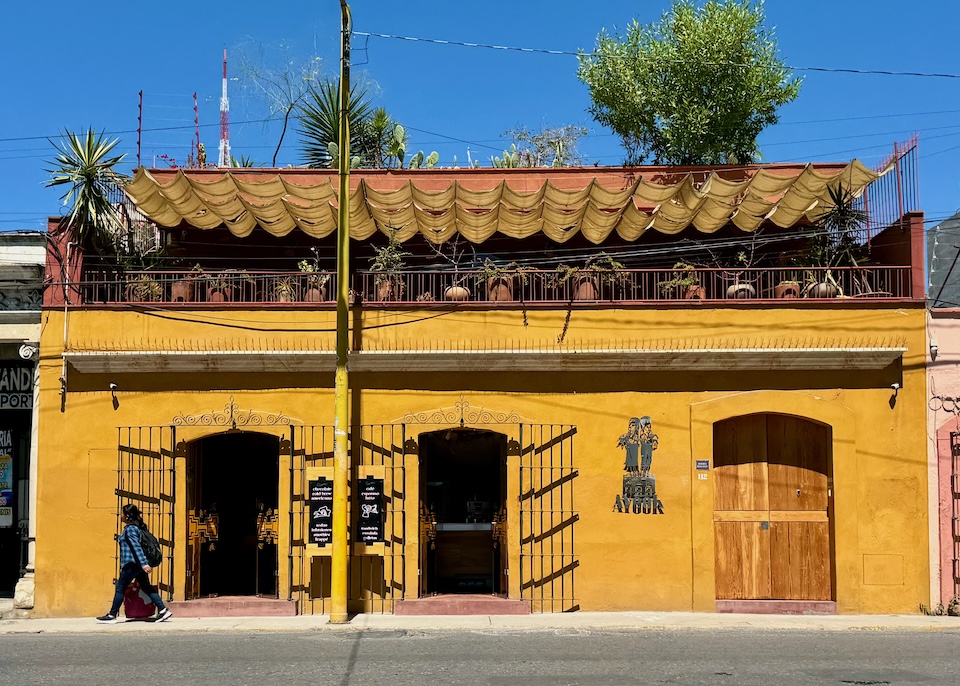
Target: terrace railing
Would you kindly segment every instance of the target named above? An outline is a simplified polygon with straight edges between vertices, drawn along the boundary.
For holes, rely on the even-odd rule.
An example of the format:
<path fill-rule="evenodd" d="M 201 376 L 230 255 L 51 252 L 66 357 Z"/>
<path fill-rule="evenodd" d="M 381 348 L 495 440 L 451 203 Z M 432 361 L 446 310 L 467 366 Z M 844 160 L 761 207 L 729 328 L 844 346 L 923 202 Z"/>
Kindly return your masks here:
<path fill-rule="evenodd" d="M 737 300 L 781 302 L 786 300 L 881 299 L 911 299 L 910 267 L 869 266 L 832 268 L 758 268 L 733 270 L 698 268 L 687 270 L 662 269 L 588 270 L 562 272 L 542 270 L 496 271 L 407 271 L 392 273 L 357 272 L 351 276 L 350 300 L 374 304 L 418 306 L 436 302 L 472 303 L 490 306 L 569 304 L 577 302 L 601 304 L 673 304 Z M 332 273 L 224 271 L 216 274 L 164 271 L 116 272 L 90 269 L 79 284 L 71 284 L 84 305 L 133 303 L 165 305 L 214 305 L 271 303 L 280 306 L 306 303 L 332 306 L 336 296 L 336 276 Z"/>

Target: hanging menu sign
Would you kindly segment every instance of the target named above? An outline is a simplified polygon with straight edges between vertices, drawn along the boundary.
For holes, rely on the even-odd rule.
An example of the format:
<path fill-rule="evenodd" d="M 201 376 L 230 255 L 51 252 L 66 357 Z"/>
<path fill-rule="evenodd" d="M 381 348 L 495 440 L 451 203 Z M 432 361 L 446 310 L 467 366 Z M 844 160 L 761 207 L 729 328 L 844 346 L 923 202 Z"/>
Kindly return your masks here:
<path fill-rule="evenodd" d="M 9 528 L 13 526 L 13 478 L 12 469 L 13 465 L 12 454 L 13 441 L 12 436 L 12 431 L 3 429 L 0 433 L 0 528 Z"/>
<path fill-rule="evenodd" d="M 384 542 L 383 479 L 371 478 L 359 479 L 359 515 L 358 526 L 359 542 L 366 544 Z"/>
<path fill-rule="evenodd" d="M 310 512 L 309 543 L 313 545 L 325 546 L 332 542 L 333 481 L 323 478 L 309 482 L 309 508 Z"/>

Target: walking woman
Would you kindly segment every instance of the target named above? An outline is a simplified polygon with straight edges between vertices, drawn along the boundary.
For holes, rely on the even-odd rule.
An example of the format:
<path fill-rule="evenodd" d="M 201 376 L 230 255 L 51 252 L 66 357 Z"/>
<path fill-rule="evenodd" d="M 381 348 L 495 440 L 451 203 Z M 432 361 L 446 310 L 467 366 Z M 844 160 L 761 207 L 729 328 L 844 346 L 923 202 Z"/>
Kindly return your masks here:
<path fill-rule="evenodd" d="M 135 579 L 143 591 L 147 593 L 157 608 L 156 621 L 165 621 L 173 615 L 165 606 L 156 588 L 150 584 L 148 574 L 151 570 L 141 546 L 141 530 L 146 528 L 137 505 L 132 504 L 123 505 L 120 515 L 125 525 L 119 538 L 121 570 L 115 588 L 115 594 L 110 611 L 105 615 L 97 617 L 97 621 L 103 623 L 116 623 L 119 610 L 123 601 L 125 589 Z"/>

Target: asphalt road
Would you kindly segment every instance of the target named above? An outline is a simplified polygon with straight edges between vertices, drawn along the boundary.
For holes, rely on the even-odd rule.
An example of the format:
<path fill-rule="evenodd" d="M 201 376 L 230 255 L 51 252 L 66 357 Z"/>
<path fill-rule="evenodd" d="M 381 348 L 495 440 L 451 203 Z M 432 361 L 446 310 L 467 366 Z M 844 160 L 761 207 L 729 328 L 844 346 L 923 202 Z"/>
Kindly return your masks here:
<path fill-rule="evenodd" d="M 233 633 L 115 633 L 0 636 L 0 685 L 68 684 L 72 686 L 156 684 L 251 685 L 309 684 L 313 686 L 457 684 L 505 686 L 533 686 L 671 684 L 762 685 L 813 684 L 863 685 L 960 683 L 960 630 L 897 632 L 859 631 L 834 632 L 715 630 L 617 631 L 560 630 L 545 632 L 491 631 L 340 631 Z"/>

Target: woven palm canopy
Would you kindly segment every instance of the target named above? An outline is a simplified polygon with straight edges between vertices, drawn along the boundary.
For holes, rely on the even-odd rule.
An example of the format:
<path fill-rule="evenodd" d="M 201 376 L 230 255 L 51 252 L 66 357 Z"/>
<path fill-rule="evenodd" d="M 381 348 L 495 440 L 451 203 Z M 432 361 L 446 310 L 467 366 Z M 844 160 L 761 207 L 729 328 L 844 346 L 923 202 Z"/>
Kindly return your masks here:
<path fill-rule="evenodd" d="M 874 172 L 855 160 L 848 164 L 793 165 L 789 164 L 704 168 L 638 167 L 629 168 L 359 170 L 351 171 L 350 236 L 363 241 L 379 231 L 405 241 L 419 233 L 436 245 L 459 233 L 473 243 L 481 243 L 496 233 L 522 239 L 541 232 L 560 244 L 580 233 L 593 244 L 600 244 L 614 232 L 627 241 L 635 241 L 648 230 L 674 235 L 691 225 L 701 232 L 712 233 L 731 223 L 743 231 L 753 232 L 767 220 L 783 228 L 815 219 L 831 205 L 829 189 L 840 187 L 856 196 L 886 171 Z M 203 230 L 224 226 L 239 238 L 249 235 L 257 227 L 280 237 L 298 229 L 317 239 L 336 232 L 338 221 L 337 170 L 264 169 L 140 170 L 124 189 L 144 214 L 164 228 L 186 224 Z"/>

